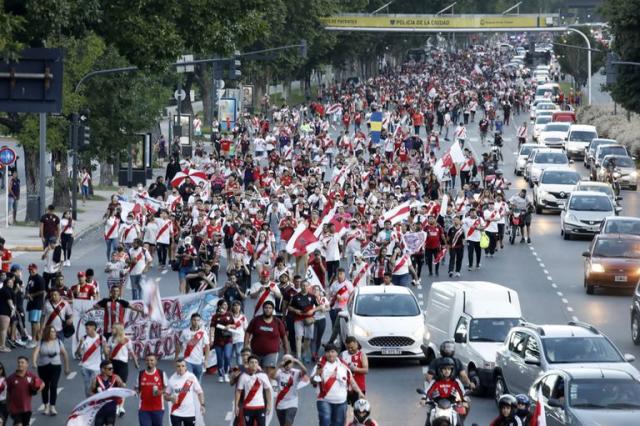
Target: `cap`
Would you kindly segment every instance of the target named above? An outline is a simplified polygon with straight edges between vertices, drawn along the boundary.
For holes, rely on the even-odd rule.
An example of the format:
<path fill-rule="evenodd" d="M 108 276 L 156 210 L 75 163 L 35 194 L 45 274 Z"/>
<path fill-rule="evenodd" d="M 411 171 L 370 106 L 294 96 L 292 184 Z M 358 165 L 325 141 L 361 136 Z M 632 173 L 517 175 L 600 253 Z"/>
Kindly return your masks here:
<path fill-rule="evenodd" d="M 269 277 L 270 275 L 270 274 L 269 270 L 265 269 L 263 269 L 260 274 L 261 277 Z"/>
<path fill-rule="evenodd" d="M 28 269 L 36 269 L 37 271 L 38 267 L 35 263 L 31 263 L 28 265 Z"/>
<path fill-rule="evenodd" d="M 192 242 L 192 238 L 190 237 L 186 237 L 184 240 L 184 244 L 186 245 L 190 245 Z"/>
<path fill-rule="evenodd" d="M 77 273 L 77 276 L 80 277 L 86 277 L 86 273 L 83 271 L 81 271 Z"/>
<path fill-rule="evenodd" d="M 20 264 L 15 264 L 15 263 L 11 265 L 10 270 L 11 272 L 19 270 L 22 270 L 22 268 Z"/>

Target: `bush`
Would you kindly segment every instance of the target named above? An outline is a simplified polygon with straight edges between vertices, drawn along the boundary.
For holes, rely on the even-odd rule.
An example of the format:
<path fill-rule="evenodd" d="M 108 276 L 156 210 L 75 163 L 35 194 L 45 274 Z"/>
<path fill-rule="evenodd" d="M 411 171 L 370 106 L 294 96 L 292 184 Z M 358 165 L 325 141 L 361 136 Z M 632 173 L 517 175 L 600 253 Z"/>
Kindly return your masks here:
<path fill-rule="evenodd" d="M 577 111 L 577 119 L 579 123 L 588 124 L 596 126 L 599 137 L 614 139 L 626 147 L 632 156 L 640 157 L 640 118 L 636 115 L 632 113 L 630 122 L 627 118 L 626 112 L 620 108 L 618 112 L 614 116 L 614 109 L 613 105 L 593 105 L 579 108 Z"/>

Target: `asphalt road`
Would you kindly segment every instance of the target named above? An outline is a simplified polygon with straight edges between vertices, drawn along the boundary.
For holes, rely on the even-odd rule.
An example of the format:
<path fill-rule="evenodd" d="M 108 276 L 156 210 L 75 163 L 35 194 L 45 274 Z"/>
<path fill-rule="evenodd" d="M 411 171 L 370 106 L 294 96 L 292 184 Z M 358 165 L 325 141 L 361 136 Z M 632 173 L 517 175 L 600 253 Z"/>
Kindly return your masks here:
<path fill-rule="evenodd" d="M 518 244 L 507 246 L 493 258 L 483 258 L 481 270 L 472 272 L 463 271 L 462 279 L 493 281 L 518 290 L 524 315 L 527 320 L 539 323 L 560 323 L 575 319 L 590 322 L 607 334 L 622 351 L 640 357 L 640 348 L 633 345 L 629 330 L 629 316 L 630 294 L 607 294 L 586 295 L 582 286 L 583 262 L 581 255 L 588 245 L 588 240 L 563 241 L 559 233 L 559 214 L 534 215 L 532 245 Z M 425 410 L 417 405 L 418 398 L 414 388 L 422 386 L 422 367 L 416 363 L 384 362 L 374 362 L 367 379 L 368 397 L 372 404 L 374 417 L 383 425 L 424 425 Z M 69 283 L 78 271 L 91 267 L 96 270 L 101 284 L 106 281 L 101 271 L 105 261 L 104 242 L 96 231 L 76 243 L 72 267 L 64 269 Z M 226 384 L 221 384 L 213 377 L 205 376 L 204 382 L 208 411 L 205 418 L 208 425 L 224 425 L 231 409 L 232 389 Z M 53 419 L 36 414 L 34 424 L 62 425 L 73 406 L 83 398 L 81 378 L 77 376 L 73 380 L 60 379 L 60 398 L 57 405 L 59 416 Z M 527 184 L 521 178 L 513 176 L 513 154 L 516 145 L 514 129 L 527 115 L 521 115 L 510 127 L 505 128 L 505 176 L 514 183 L 508 196 Z M 474 397 L 468 423 L 474 422 L 485 426 L 497 413 L 492 399 Z M 305 425 L 317 424 L 313 390 L 309 387 L 301 390 L 301 402 L 296 424 Z M 637 216 L 639 212 L 639 200 L 637 192 L 623 191 L 623 214 Z M 161 277 L 161 292 L 168 295 L 177 293 L 177 273 L 171 272 L 160 276 L 155 270 L 149 275 Z M 135 414 L 137 400 L 129 399 L 126 404 L 127 414 L 118 424 L 134 425 L 138 422 Z M 478 155 L 483 151 L 478 138 L 477 124 L 469 124 L 469 144 Z M 17 350 L 10 354 L 1 354 L 0 359 L 10 372 L 14 367 L 16 354 L 26 354 L 27 350 Z M 431 283 L 424 273 L 421 287 L 415 291 L 422 302 L 428 300 Z M 32 261 L 40 263 L 38 253 L 20 253 L 16 260 L 24 265 Z M 172 369 L 170 362 L 163 362 L 161 368 L 170 373 Z M 573 167 L 585 175 L 586 171 L 579 161 Z M 34 410 L 40 405 L 40 397 L 35 397 Z M 100 290 L 105 295 L 106 287 Z"/>

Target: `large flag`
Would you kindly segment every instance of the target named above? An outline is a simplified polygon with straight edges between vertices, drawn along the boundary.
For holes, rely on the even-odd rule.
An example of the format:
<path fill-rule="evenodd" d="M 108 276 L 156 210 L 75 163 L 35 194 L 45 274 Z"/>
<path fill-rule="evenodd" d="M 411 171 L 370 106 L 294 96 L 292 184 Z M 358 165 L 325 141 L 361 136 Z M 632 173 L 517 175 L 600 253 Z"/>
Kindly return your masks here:
<path fill-rule="evenodd" d="M 373 258 L 377 257 L 379 253 L 379 249 L 377 245 L 373 242 L 371 240 L 362 250 L 362 254 L 365 259 Z"/>
<path fill-rule="evenodd" d="M 403 239 L 405 251 L 411 254 L 414 254 L 419 251 L 425 243 L 427 234 L 423 231 L 413 232 L 403 234 Z"/>
<path fill-rule="evenodd" d="M 321 244 L 312 231 L 307 228 L 306 224 L 302 223 L 297 226 L 297 227 L 294 233 L 287 242 L 286 250 L 289 254 L 293 254 L 295 256 L 299 256 L 311 253 L 314 249 L 320 248 Z"/>
<path fill-rule="evenodd" d="M 318 285 L 322 287 L 322 284 L 315 271 L 312 266 L 308 266 L 305 277 L 306 281 L 308 281 L 311 286 L 313 286 Z"/>
<path fill-rule="evenodd" d="M 444 175 L 445 171 L 453 165 L 459 165 L 465 163 L 465 157 L 461 147 L 459 143 L 454 142 L 446 153 L 438 160 L 434 166 L 434 172 L 439 181 Z"/>
<path fill-rule="evenodd" d="M 106 404 L 110 402 L 117 403 L 122 399 L 128 398 L 136 395 L 136 392 L 132 390 L 124 388 L 110 388 L 86 399 L 74 407 L 67 420 L 66 426 L 88 426 L 94 424 L 95 417 L 99 410 Z"/>
<path fill-rule="evenodd" d="M 372 143 L 376 145 L 380 143 L 380 136 L 382 128 L 382 112 L 378 111 L 371 112 L 370 121 L 370 134 Z"/>
<path fill-rule="evenodd" d="M 339 112 L 342 112 L 343 107 L 342 106 L 340 103 L 335 103 L 329 106 L 328 106 L 325 112 L 327 115 L 332 114 Z"/>
<path fill-rule="evenodd" d="M 142 283 L 142 299 L 143 299 L 147 316 L 150 320 L 159 322 L 163 324 L 167 322 L 164 312 L 158 284 L 160 277 L 153 280 L 145 278 Z"/>
<path fill-rule="evenodd" d="M 390 221 L 392 225 L 394 225 L 407 219 L 409 216 L 411 209 L 411 201 L 407 201 L 387 211 L 382 215 L 381 219 L 383 222 Z"/>
<path fill-rule="evenodd" d="M 533 426 L 546 426 L 546 417 L 542 395 L 541 386 L 538 389 L 536 406 L 533 414 L 528 425 Z"/>
<path fill-rule="evenodd" d="M 445 217 L 448 206 L 449 198 L 448 194 L 444 194 L 442 198 L 442 200 L 440 204 L 439 215 L 443 217 Z"/>

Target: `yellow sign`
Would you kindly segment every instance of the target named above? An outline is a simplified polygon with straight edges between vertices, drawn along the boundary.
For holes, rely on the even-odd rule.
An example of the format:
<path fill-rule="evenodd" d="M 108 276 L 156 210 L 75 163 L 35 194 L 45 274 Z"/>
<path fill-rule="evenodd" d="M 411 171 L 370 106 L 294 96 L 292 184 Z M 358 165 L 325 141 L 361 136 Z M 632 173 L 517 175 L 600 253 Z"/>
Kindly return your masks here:
<path fill-rule="evenodd" d="M 329 29 L 351 28 L 362 29 L 366 28 L 385 29 L 467 29 L 498 28 L 536 28 L 553 26 L 551 15 L 521 15 L 517 16 L 495 15 L 456 15 L 450 16 L 420 15 L 354 15 L 344 14 L 321 18 L 322 23 Z"/>

